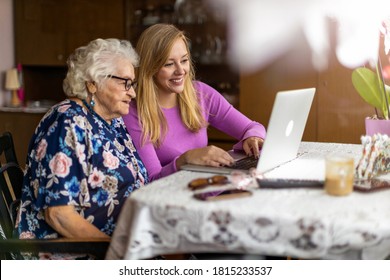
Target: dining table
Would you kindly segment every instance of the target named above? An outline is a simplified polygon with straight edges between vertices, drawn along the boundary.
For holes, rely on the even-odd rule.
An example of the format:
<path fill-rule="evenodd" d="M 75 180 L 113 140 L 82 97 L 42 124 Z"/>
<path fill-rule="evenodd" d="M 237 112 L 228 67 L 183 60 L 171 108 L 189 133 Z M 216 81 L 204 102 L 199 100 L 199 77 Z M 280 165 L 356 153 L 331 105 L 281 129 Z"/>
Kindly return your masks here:
<path fill-rule="evenodd" d="M 157 256 L 181 253 L 236 254 L 261 256 L 290 257 L 302 259 L 367 259 L 371 260 L 386 259 L 390 254 L 390 189 L 367 192 L 354 191 L 348 195 L 336 196 L 327 194 L 323 187 L 310 188 L 300 187 L 260 188 L 255 177 L 248 175 L 242 176 L 247 183 L 240 187 L 249 191 L 252 195 L 231 199 L 203 201 L 193 197 L 197 191 L 189 188 L 189 182 L 195 179 L 212 177 L 216 174 L 181 170 L 163 178 L 154 181 L 132 193 L 123 206 L 105 259 L 151 259 Z M 329 154 L 347 155 L 353 157 L 356 165 L 362 155 L 362 145 L 356 144 L 313 142 L 301 142 L 298 154 L 313 158 L 323 159 Z M 227 183 L 222 187 L 233 189 L 237 188 L 237 184 Z M 209 186 L 205 189 L 221 188 L 221 186 Z M 226 176 L 232 181 L 232 175 Z"/>

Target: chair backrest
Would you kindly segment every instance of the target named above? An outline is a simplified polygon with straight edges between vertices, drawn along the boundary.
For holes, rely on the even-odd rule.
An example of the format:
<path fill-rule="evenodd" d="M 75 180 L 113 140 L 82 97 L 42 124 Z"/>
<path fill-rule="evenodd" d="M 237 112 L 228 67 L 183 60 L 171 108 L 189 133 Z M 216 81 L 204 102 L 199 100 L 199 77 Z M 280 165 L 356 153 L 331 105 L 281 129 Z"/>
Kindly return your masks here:
<path fill-rule="evenodd" d="M 17 160 L 12 136 L 10 132 L 5 132 L 0 135 L 0 212 L 0 224 L 3 235 L 3 239 L 8 239 L 12 237 L 14 231 L 16 214 L 21 196 L 23 181 L 23 171 L 18 164 Z"/>
<path fill-rule="evenodd" d="M 5 259 L 23 259 L 23 255 L 19 252 L 28 252 L 36 254 L 40 252 L 90 254 L 94 255 L 98 259 L 104 259 L 107 250 L 110 243 L 110 238 L 89 238 L 73 239 L 69 238 L 55 239 L 44 239 L 20 240 L 14 236 L 16 213 L 20 203 L 23 181 L 23 170 L 19 167 L 15 152 L 11 133 L 6 132 L 0 135 L 0 228 L 0 260 Z"/>

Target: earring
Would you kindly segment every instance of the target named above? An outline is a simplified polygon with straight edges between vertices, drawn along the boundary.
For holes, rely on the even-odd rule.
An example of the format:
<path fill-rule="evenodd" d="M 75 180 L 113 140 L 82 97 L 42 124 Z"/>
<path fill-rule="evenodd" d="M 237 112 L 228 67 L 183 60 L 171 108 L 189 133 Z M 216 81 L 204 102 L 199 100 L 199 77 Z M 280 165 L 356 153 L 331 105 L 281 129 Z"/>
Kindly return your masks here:
<path fill-rule="evenodd" d="M 93 94 L 90 102 L 90 106 L 93 107 L 95 106 L 94 96 Z"/>

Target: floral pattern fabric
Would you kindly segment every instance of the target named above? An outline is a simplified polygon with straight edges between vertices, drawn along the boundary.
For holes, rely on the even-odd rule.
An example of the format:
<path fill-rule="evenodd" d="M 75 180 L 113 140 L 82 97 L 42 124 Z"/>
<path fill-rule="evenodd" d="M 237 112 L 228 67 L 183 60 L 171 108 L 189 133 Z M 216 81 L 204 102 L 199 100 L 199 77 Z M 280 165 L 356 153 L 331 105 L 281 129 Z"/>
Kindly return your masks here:
<path fill-rule="evenodd" d="M 51 228 L 45 221 L 43 211 L 49 207 L 65 205 L 73 205 L 79 214 L 103 232 L 111 236 L 114 230 L 119 213 L 126 198 L 134 191 L 148 182 L 147 172 L 124 125 L 122 118 L 114 119 L 110 125 L 97 115 L 71 100 L 64 100 L 52 108 L 43 118 L 35 131 L 30 143 L 22 193 L 22 203 L 19 215 L 20 220 L 18 229 L 20 238 L 35 238 L 39 239 L 59 237 L 58 233 Z"/>

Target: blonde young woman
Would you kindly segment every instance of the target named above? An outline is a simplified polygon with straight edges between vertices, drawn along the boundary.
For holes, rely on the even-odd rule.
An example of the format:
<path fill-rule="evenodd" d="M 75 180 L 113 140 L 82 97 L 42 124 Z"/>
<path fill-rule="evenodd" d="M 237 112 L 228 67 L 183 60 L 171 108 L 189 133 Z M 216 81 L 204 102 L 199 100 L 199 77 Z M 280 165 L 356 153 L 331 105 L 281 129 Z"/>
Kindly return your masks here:
<path fill-rule="evenodd" d="M 240 141 L 233 148 L 243 150 L 246 154 L 258 156 L 265 136 L 265 129 L 262 125 L 247 118 L 226 101 L 222 95 L 214 89 L 206 84 L 196 80 L 187 38 L 184 33 L 171 24 L 156 24 L 145 30 L 141 35 L 137 44 L 136 49 L 140 57 L 140 63 L 136 78 L 138 82 L 136 102 L 131 103 L 129 114 L 123 118 L 132 137 L 136 147 L 148 171 L 151 180 L 166 176 L 178 170 L 185 164 L 193 164 L 215 166 L 230 165 L 234 162 L 232 158 L 226 151 L 214 146 L 208 146 L 207 126 L 211 125 Z"/>

